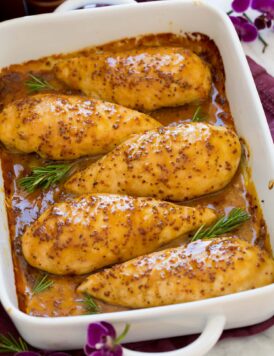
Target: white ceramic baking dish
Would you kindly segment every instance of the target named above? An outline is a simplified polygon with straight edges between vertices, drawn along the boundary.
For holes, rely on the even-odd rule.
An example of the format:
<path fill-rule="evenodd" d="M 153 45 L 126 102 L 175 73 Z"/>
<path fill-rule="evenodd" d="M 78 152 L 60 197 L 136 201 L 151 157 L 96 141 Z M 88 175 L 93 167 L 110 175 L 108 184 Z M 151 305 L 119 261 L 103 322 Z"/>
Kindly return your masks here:
<path fill-rule="evenodd" d="M 169 32 L 180 34 L 187 32 L 201 32 L 213 39 L 220 50 L 224 63 L 226 75 L 226 90 L 238 133 L 248 142 L 251 154 L 250 164 L 265 218 L 271 238 L 272 246 L 274 245 L 274 221 L 273 217 L 274 197 L 274 189 L 269 190 L 269 182 L 274 179 L 274 153 L 272 140 L 263 111 L 246 59 L 236 33 L 227 16 L 215 8 L 200 1 L 185 0 L 134 4 L 71 12 L 41 15 L 13 20 L 0 24 L 0 67 L 56 53 L 74 51 L 84 47 L 102 44 L 111 41 L 144 34 Z M 66 349 L 81 348 L 84 343 L 87 325 L 92 321 L 104 320 L 113 322 L 119 333 L 127 322 L 132 326 L 125 341 L 129 342 L 189 334 L 202 332 L 200 338 L 189 346 L 175 353 L 167 353 L 174 355 L 204 355 L 218 339 L 223 329 L 239 327 L 258 323 L 272 316 L 274 312 L 274 284 L 258 289 L 217 298 L 176 305 L 108 314 L 52 318 L 30 317 L 18 310 L 4 198 L 3 183 L 0 177 L 0 299 L 22 336 L 31 344 L 40 348 L 53 349 Z M 129 351 L 128 355 L 136 354 Z"/>

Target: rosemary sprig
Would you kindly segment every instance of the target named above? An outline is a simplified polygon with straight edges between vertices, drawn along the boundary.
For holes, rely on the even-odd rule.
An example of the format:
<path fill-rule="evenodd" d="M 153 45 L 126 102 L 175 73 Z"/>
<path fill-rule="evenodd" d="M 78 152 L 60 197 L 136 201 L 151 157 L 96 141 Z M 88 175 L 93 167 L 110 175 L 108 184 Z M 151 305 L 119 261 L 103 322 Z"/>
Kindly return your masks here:
<path fill-rule="evenodd" d="M 205 120 L 205 118 L 201 116 L 201 106 L 198 106 L 192 118 L 192 122 L 200 122 Z"/>
<path fill-rule="evenodd" d="M 84 306 L 86 310 L 89 314 L 96 314 L 100 312 L 100 308 L 99 307 L 90 295 L 86 294 L 85 295 L 83 301 Z"/>
<path fill-rule="evenodd" d="M 46 90 L 54 90 L 55 88 L 48 82 L 42 78 L 40 78 L 30 73 L 29 74 L 30 79 L 25 82 L 27 88 L 30 92 L 34 92 Z"/>
<path fill-rule="evenodd" d="M 128 324 L 126 324 L 124 329 L 120 335 L 114 340 L 114 344 L 116 344 L 116 345 L 121 343 L 121 342 L 126 336 L 130 328 L 130 325 Z"/>
<path fill-rule="evenodd" d="M 9 334 L 6 336 L 2 334 L 0 334 L 0 353 L 15 352 L 20 352 L 27 351 L 28 349 L 28 347 L 25 341 L 20 337 L 19 337 L 17 341 L 11 334 Z"/>
<path fill-rule="evenodd" d="M 195 241 L 199 239 L 208 238 L 213 238 L 219 235 L 221 235 L 231 231 L 239 227 L 241 224 L 250 219 L 250 215 L 244 210 L 240 208 L 233 208 L 227 216 L 223 216 L 217 220 L 217 222 L 211 226 L 206 228 L 204 224 L 197 230 L 195 234 L 192 238 L 191 241 Z"/>
<path fill-rule="evenodd" d="M 38 294 L 42 292 L 51 287 L 54 283 L 52 280 L 50 280 L 47 274 L 46 274 L 42 276 L 37 278 L 37 280 L 36 280 L 32 290 L 33 294 Z"/>
<path fill-rule="evenodd" d="M 30 193 L 37 189 L 37 188 L 41 188 L 46 189 L 55 184 L 65 177 L 68 173 L 71 168 L 72 168 L 72 164 L 58 164 L 54 165 L 48 165 L 44 167 L 37 167 L 33 168 L 30 175 L 19 179 L 19 185 L 25 190 Z"/>

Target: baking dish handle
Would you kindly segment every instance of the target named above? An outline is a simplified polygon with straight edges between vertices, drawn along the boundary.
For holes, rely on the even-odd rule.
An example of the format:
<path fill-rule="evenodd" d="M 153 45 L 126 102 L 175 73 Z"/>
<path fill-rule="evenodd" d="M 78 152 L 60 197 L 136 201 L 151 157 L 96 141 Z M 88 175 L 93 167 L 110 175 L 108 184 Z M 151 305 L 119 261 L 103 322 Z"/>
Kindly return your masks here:
<path fill-rule="evenodd" d="M 122 354 L 125 356 L 202 356 L 206 354 L 217 342 L 221 335 L 224 328 L 226 319 L 224 315 L 218 315 L 209 317 L 207 321 L 204 329 L 200 336 L 192 343 L 180 349 L 172 351 L 167 352 L 153 353 L 140 352 L 127 349 L 123 348 L 124 353 Z"/>
<path fill-rule="evenodd" d="M 136 3 L 136 1 L 134 0 L 65 0 L 61 5 L 56 8 L 54 12 L 57 13 L 61 13 L 66 12 L 71 10 L 75 10 L 87 5 L 96 4 L 101 4 L 99 3 L 106 4 L 111 4 L 115 5 L 124 4 Z"/>

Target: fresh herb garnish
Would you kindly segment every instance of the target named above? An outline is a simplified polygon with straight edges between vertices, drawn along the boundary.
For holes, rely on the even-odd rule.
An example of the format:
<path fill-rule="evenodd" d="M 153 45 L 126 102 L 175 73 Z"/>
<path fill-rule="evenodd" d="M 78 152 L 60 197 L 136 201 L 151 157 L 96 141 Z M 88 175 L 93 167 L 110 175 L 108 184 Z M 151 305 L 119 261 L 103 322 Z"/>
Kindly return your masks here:
<path fill-rule="evenodd" d="M 11 334 L 9 334 L 6 336 L 2 334 L 0 334 L 0 353 L 13 352 L 20 352 L 27 351 L 28 349 L 28 347 L 25 341 L 20 337 L 19 337 L 17 341 Z"/>
<path fill-rule="evenodd" d="M 30 92 L 34 92 L 46 90 L 54 90 L 55 88 L 48 82 L 42 78 L 37 77 L 34 75 L 29 73 L 29 75 L 30 79 L 25 83 L 27 88 Z"/>
<path fill-rule="evenodd" d="M 114 344 L 116 344 L 116 345 L 121 343 L 121 342 L 126 336 L 130 328 L 130 325 L 128 324 L 126 324 L 124 329 L 120 335 L 114 340 Z"/>
<path fill-rule="evenodd" d="M 239 227 L 241 224 L 250 219 L 250 215 L 244 210 L 240 208 L 233 208 L 227 216 L 223 216 L 217 220 L 217 222 L 211 226 L 206 228 L 204 224 L 197 230 L 195 234 L 190 241 L 195 241 L 199 239 L 208 238 L 213 238 L 231 231 Z"/>
<path fill-rule="evenodd" d="M 19 183 L 21 187 L 25 190 L 30 193 L 34 191 L 35 189 L 40 188 L 46 189 L 58 182 L 66 176 L 71 168 L 72 168 L 72 164 L 58 164 L 54 165 L 48 165 L 44 167 L 37 167 L 33 168 L 30 175 L 19 179 Z"/>
<path fill-rule="evenodd" d="M 100 312 L 100 308 L 99 307 L 90 295 L 86 294 L 85 295 L 83 301 L 84 306 L 86 310 L 89 314 L 96 314 Z"/>
<path fill-rule="evenodd" d="M 33 294 L 38 294 L 42 292 L 51 287 L 54 283 L 52 280 L 51 281 L 46 273 L 45 275 L 38 277 L 34 285 L 32 290 Z"/>
<path fill-rule="evenodd" d="M 198 106 L 192 118 L 192 122 L 200 122 L 205 120 L 205 119 L 201 114 L 201 106 Z"/>

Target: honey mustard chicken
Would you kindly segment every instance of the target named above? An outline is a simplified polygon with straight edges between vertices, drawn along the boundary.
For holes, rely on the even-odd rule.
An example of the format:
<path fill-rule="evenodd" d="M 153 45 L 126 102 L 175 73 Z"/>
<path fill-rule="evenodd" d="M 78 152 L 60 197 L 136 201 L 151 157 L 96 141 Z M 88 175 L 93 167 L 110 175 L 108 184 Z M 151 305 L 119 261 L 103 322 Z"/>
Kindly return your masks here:
<path fill-rule="evenodd" d="M 28 227 L 22 238 L 22 245 L 23 253 L 28 263 L 35 267 L 51 273 L 60 275 L 71 274 L 84 274 L 114 263 L 125 261 L 140 255 L 154 251 L 161 246 L 197 228 L 203 224 L 208 224 L 214 221 L 216 217 L 213 210 L 206 208 L 194 208 L 175 205 L 171 203 L 158 201 L 150 198 L 137 198 L 114 195 L 87 195 L 53 205 L 40 216 L 37 221 Z"/>
<path fill-rule="evenodd" d="M 211 74 L 209 68 L 205 62 L 193 52 L 187 49 L 167 47 L 155 47 L 151 48 L 133 49 L 129 51 L 109 53 L 95 53 L 88 56 L 80 56 L 60 61 L 55 68 L 57 77 L 73 89 L 79 89 L 87 95 L 113 102 L 132 108 L 148 111 L 157 109 L 162 107 L 177 106 L 192 102 L 199 102 L 208 98 L 211 88 Z"/>
<path fill-rule="evenodd" d="M 161 126 L 157 121 L 144 114 L 110 103 L 78 96 L 70 96 L 59 94 L 36 94 L 16 101 L 6 106 L 0 114 L 0 140 L 10 149 L 26 153 L 36 152 L 42 157 L 57 160 L 75 159 L 82 156 L 106 153 L 122 142 L 132 133 L 138 133 Z"/>
<path fill-rule="evenodd" d="M 267 253 L 245 241 L 234 237 L 225 237 L 208 240 L 198 240 L 187 245 L 158 252 L 145 256 L 140 257 L 89 276 L 78 288 L 78 292 L 85 293 L 111 304 L 132 308 L 144 308 L 192 301 L 234 293 L 263 286 L 272 283 L 274 278 L 274 263 Z"/>
<path fill-rule="evenodd" d="M 235 174 L 240 160 L 241 150 L 239 139 L 232 130 L 203 123 L 191 123 L 170 127 L 161 128 L 137 135 L 126 141 L 102 158 L 81 171 L 74 174 L 65 185 L 66 190 L 76 193 L 111 193 L 126 194 L 134 196 L 148 196 L 175 201 L 182 201 L 217 191 L 227 185 Z"/>

